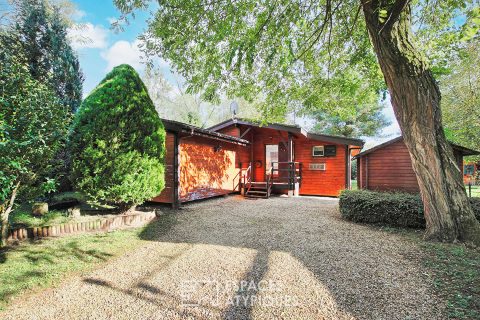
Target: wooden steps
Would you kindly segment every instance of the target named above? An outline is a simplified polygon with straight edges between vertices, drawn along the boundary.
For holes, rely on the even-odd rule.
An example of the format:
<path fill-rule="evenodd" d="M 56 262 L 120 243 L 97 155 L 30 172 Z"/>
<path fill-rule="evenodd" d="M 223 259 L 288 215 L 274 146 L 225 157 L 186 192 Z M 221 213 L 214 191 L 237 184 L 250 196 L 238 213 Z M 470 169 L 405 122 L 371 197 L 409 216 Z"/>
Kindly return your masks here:
<path fill-rule="evenodd" d="M 267 182 L 251 182 L 249 186 L 244 186 L 244 196 L 247 198 L 261 198 L 268 199 L 270 195 L 270 191 Z"/>

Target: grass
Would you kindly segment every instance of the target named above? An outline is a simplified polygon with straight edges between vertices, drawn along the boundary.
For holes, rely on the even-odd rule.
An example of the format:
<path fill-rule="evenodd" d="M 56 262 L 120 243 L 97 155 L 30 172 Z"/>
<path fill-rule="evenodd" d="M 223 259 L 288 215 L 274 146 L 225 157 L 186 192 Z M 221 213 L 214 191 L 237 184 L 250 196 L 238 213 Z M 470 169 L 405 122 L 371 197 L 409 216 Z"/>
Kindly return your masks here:
<path fill-rule="evenodd" d="M 427 267 L 433 272 L 433 277 L 434 285 L 439 294 L 443 296 L 447 299 L 447 311 L 450 319 L 480 319 L 480 250 L 468 248 L 460 244 L 452 244 L 424 242 L 422 246 L 427 253 L 427 257 L 424 262 Z"/>
<path fill-rule="evenodd" d="M 66 223 L 72 219 L 66 215 L 66 212 L 60 211 L 50 211 L 46 214 L 40 217 L 36 217 L 31 214 L 31 210 L 27 210 L 28 207 L 26 205 L 22 205 L 21 207 L 16 209 L 11 213 L 9 218 L 9 222 L 11 226 L 16 226 L 37 227 L 49 225 Z"/>
<path fill-rule="evenodd" d="M 351 180 L 351 190 L 357 190 L 358 188 L 357 180 Z"/>
<path fill-rule="evenodd" d="M 447 313 L 448 319 L 480 319 L 480 248 L 471 248 L 459 243 L 453 244 L 447 243 L 429 242 L 422 240 L 423 230 L 416 230 L 381 227 L 382 230 L 394 233 L 399 234 L 417 243 L 424 253 L 421 258 L 421 263 L 428 269 L 428 281 L 430 281 L 437 294 L 447 301 Z"/>
<path fill-rule="evenodd" d="M 138 235 L 145 230 L 142 228 L 133 230 L 126 230 L 100 234 L 91 234 L 24 243 L 6 250 L 0 251 L 0 310 L 4 309 L 11 299 L 31 289 L 37 290 L 57 285 L 66 277 L 73 273 L 91 270 L 95 265 L 117 256 L 140 245 L 142 241 Z"/>
<path fill-rule="evenodd" d="M 471 189 L 471 197 L 480 197 L 480 186 L 473 186 L 472 184 Z M 467 194 L 470 196 L 469 192 L 469 188 L 467 184 L 465 187 L 466 187 Z"/>

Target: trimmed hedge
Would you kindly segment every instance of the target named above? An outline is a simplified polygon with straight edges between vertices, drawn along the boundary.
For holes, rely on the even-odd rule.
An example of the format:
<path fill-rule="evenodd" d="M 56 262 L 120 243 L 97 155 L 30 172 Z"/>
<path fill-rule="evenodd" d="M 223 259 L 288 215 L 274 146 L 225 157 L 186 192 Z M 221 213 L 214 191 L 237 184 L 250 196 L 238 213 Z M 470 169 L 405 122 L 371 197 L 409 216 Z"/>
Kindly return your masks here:
<path fill-rule="evenodd" d="M 419 195 L 404 193 L 375 192 L 366 190 L 344 190 L 341 195 L 339 203 L 341 215 L 346 219 L 351 221 L 364 223 L 388 225 L 394 227 L 425 228 L 425 224 L 423 204 Z M 480 221 L 480 198 L 470 198 L 476 218 Z"/>

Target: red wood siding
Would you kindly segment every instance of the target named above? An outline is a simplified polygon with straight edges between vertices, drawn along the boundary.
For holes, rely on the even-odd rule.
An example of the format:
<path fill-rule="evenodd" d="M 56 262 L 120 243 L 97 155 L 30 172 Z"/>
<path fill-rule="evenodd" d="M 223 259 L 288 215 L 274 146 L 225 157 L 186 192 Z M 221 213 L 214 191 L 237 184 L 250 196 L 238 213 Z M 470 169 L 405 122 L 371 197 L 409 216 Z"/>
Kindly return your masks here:
<path fill-rule="evenodd" d="M 298 136 L 293 139 L 294 143 L 294 161 L 302 163 L 302 181 L 300 190 L 300 194 L 305 195 L 334 196 L 338 196 L 341 191 L 346 188 L 346 160 L 345 145 L 337 145 L 336 156 L 332 157 L 312 157 L 312 147 L 322 145 L 332 145 L 332 143 L 325 142 L 308 139 L 302 136 Z M 270 144 L 288 143 L 288 134 L 287 132 L 264 128 L 252 128 L 250 132 L 243 137 L 251 142 L 253 151 L 253 161 L 261 164 L 259 167 L 255 166 L 253 179 L 256 181 L 265 181 L 265 145 Z M 326 163 L 326 171 L 309 170 L 309 163 Z M 241 130 L 242 134 L 247 128 L 245 125 Z"/>
<path fill-rule="evenodd" d="M 180 140 L 179 150 L 180 164 L 180 188 L 179 193 L 181 202 L 196 200 L 232 192 L 239 181 L 239 166 L 241 154 L 248 154 L 248 147 L 245 147 L 237 145 L 199 137 L 189 137 Z M 220 150 L 216 151 L 213 149 L 217 146 L 221 146 Z"/>
<path fill-rule="evenodd" d="M 233 126 L 229 126 L 229 127 L 224 128 L 220 130 L 217 131 L 220 133 L 221 133 L 236 137 L 240 137 L 240 129 L 237 127 Z"/>
<path fill-rule="evenodd" d="M 346 188 L 346 145 L 336 145 L 336 156 L 320 157 L 313 157 L 312 152 L 313 146 L 326 145 L 332 145 L 332 143 L 310 140 L 305 138 L 298 141 L 295 145 L 295 161 L 301 162 L 303 166 L 302 175 L 302 182 L 300 190 L 300 194 L 311 195 L 315 195 L 338 196 L 342 190 Z M 326 171 L 321 171 L 309 170 L 310 163 L 326 163 Z"/>
<path fill-rule="evenodd" d="M 407 148 L 402 139 L 398 141 L 360 157 L 359 162 L 360 168 L 358 173 L 359 177 L 358 184 L 359 188 L 381 191 L 400 191 L 414 193 L 419 192 L 419 187 L 416 175 L 413 170 L 410 156 Z M 463 168 L 463 157 L 458 151 L 454 150 L 454 154 L 457 164 L 461 171 Z"/>
<path fill-rule="evenodd" d="M 418 192 L 419 188 L 416 176 L 412 168 L 410 156 L 404 142 L 401 140 L 374 151 L 360 158 L 360 176 L 359 187 L 365 189 L 384 191 L 395 191 Z"/>
<path fill-rule="evenodd" d="M 157 202 L 168 203 L 173 203 L 173 196 L 174 174 L 174 134 L 167 131 L 166 138 L 166 144 L 165 167 L 165 187 L 159 196 L 155 197 L 151 201 Z"/>

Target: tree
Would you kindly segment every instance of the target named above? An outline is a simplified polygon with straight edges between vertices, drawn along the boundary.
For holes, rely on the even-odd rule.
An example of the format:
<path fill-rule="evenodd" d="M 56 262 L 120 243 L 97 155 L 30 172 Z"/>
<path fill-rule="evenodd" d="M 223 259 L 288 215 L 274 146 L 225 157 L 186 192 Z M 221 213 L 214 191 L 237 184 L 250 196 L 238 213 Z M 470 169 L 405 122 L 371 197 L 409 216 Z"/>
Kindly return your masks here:
<path fill-rule="evenodd" d="M 418 17 L 417 34 L 429 44 L 439 39 L 448 44 L 459 38 L 454 32 L 459 24 L 465 39 L 477 34 L 479 13 L 477 1 L 459 1 L 363 0 L 359 2 L 351 0 L 243 1 L 186 1 L 164 0 L 149 24 L 149 29 L 141 38 L 146 42 L 145 49 L 152 54 L 159 54 L 173 63 L 179 73 L 186 78 L 191 91 L 203 89 L 205 98 L 212 98 L 223 91 L 250 99 L 264 93 L 263 115 L 268 116 L 284 111 L 291 102 L 308 100 L 316 94 L 310 90 L 317 79 L 329 79 L 330 71 L 347 63 L 369 74 L 377 71 L 379 65 L 389 91 L 394 111 L 404 137 L 419 184 L 427 223 L 426 238 L 445 241 L 458 240 L 480 244 L 480 224 L 475 218 L 467 198 L 459 169 L 456 165 L 451 147 L 445 137 L 440 109 L 440 92 L 427 59 L 419 49 L 412 27 L 412 17 Z M 125 17 L 139 7 L 147 7 L 149 0 L 114 0 Z M 377 58 L 378 64 L 372 65 L 372 54 Z"/>
<path fill-rule="evenodd" d="M 478 40 L 471 43 L 464 49 L 460 51 L 461 55 L 450 65 L 451 73 L 440 77 L 440 87 L 443 97 L 442 110 L 447 137 L 454 142 L 476 150 L 480 150 L 480 70 L 476 67 L 471 67 L 480 65 L 480 54 L 477 49 L 479 45 Z"/>
<path fill-rule="evenodd" d="M 76 111 L 82 101 L 82 93 L 83 75 L 81 71 L 77 55 L 71 46 L 67 36 L 67 29 L 71 24 L 62 12 L 62 7 L 50 3 L 45 0 L 20 0 L 15 2 L 15 9 L 14 32 L 18 35 L 27 59 L 32 77 L 40 82 L 48 84 L 56 93 L 63 105 L 68 107 L 72 113 Z"/>
<path fill-rule="evenodd" d="M 323 81 L 319 81 L 315 91 L 319 97 L 313 107 L 303 108 L 303 114 L 315 120 L 315 125 L 313 130 L 322 133 L 337 135 L 348 137 L 373 136 L 378 135 L 383 128 L 390 124 L 382 113 L 385 104 L 379 97 L 379 89 L 371 85 L 371 82 L 354 71 L 345 70 L 334 78 Z"/>
<path fill-rule="evenodd" d="M 0 194 L 1 245 L 5 245 L 6 238 L 8 234 L 8 223 L 9 215 L 14 207 L 17 196 L 32 197 L 41 195 L 52 186 L 51 181 L 47 176 L 51 169 L 52 159 L 62 145 L 62 139 L 67 134 L 68 111 L 60 102 L 53 91 L 47 86 L 32 78 L 29 71 L 27 62 L 17 38 L 8 31 L 1 30 L 0 35 L 0 96 Z"/>
<path fill-rule="evenodd" d="M 230 106 L 232 99 L 221 98 L 217 104 L 202 100 L 201 94 L 186 93 L 178 82 L 176 86 L 170 84 L 165 78 L 161 70 L 157 68 L 148 65 L 142 77 L 158 113 L 162 118 L 179 121 L 201 127 L 208 127 L 232 117 Z M 238 117 L 249 118 L 255 118 L 258 113 L 254 105 L 241 98 L 235 98 L 239 106 L 239 110 Z"/>
<path fill-rule="evenodd" d="M 161 193 L 164 187 L 164 165 L 163 160 L 165 152 L 165 131 L 162 123 L 148 94 L 147 89 L 134 69 L 128 65 L 121 65 L 114 68 L 100 83 L 84 101 L 76 115 L 71 135 L 71 150 L 73 162 L 72 169 L 72 181 L 75 187 L 86 195 L 94 202 L 115 204 L 123 211 L 154 197 Z"/>

